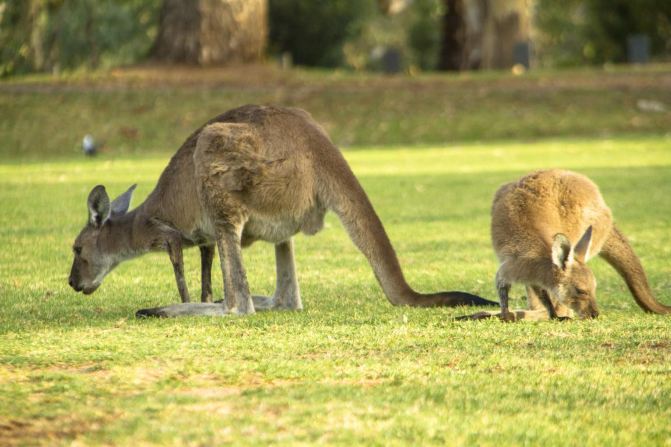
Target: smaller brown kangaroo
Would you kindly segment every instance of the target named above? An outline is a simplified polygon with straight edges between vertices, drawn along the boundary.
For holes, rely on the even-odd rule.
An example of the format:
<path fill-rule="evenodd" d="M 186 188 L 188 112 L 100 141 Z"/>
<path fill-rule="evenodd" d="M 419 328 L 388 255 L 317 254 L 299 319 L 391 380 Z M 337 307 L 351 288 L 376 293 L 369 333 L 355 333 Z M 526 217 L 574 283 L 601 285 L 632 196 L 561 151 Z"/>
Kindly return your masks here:
<path fill-rule="evenodd" d="M 599 313 L 596 302 L 596 280 L 586 261 L 598 254 L 614 268 L 625 281 L 636 302 L 644 311 L 661 314 L 671 314 L 671 307 L 658 302 L 652 293 L 641 263 L 623 234 L 614 226 L 611 213 L 596 185 L 585 176 L 565 170 L 546 170 L 532 173 L 515 182 L 505 184 L 496 192 L 492 206 L 491 235 L 494 250 L 500 262 L 495 281 L 500 301 L 501 313 L 483 312 L 459 318 L 474 319 L 498 317 L 505 321 L 520 320 L 566 319 L 572 313 L 579 318 L 596 318 Z M 528 310 L 508 311 L 508 293 L 512 283 L 526 284 Z"/>

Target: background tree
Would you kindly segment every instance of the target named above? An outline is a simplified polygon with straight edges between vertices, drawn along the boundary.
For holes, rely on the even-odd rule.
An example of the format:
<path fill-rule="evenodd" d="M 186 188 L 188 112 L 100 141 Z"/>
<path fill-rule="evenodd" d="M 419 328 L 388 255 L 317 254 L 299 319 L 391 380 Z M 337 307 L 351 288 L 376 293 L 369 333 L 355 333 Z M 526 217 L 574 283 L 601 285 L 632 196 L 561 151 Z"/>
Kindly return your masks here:
<path fill-rule="evenodd" d="M 625 62 L 627 58 L 627 38 L 634 34 L 646 34 L 650 40 L 651 56 L 659 58 L 667 58 L 671 52 L 671 2 L 667 0 L 566 0 L 559 2 L 552 0 L 535 0 L 534 17 L 534 44 L 539 62 L 544 66 L 573 66 L 583 64 L 595 64 L 609 62 Z"/>
<path fill-rule="evenodd" d="M 45 59 L 43 40 L 44 42 L 45 23 L 44 16 L 47 5 L 45 1 L 39 0 L 28 0 L 24 1 L 7 1 L 0 3 L 0 75 L 9 74 L 18 69 L 20 70 L 30 67 L 40 70 L 44 67 Z"/>
<path fill-rule="evenodd" d="M 121 0 L 111 1 L 89 0 L 0 0 L 0 76 L 31 71 L 58 71 L 63 69 L 108 67 L 135 62 L 145 57 L 155 35 L 158 0 Z"/>
<path fill-rule="evenodd" d="M 334 67 L 344 64 L 343 46 L 348 39 L 356 36 L 361 32 L 364 22 L 372 16 L 377 6 L 374 2 L 361 0 L 330 0 L 326 1 L 308 0 L 270 0 L 270 33 L 271 49 L 276 53 L 290 52 L 295 63 L 302 65 Z"/>
<path fill-rule="evenodd" d="M 499 69 L 512 67 L 515 62 L 513 56 L 514 49 L 517 44 L 529 43 L 531 20 L 533 9 L 533 0 L 480 0 L 480 3 L 487 3 L 482 9 L 486 12 L 482 16 L 484 21 L 482 29 L 482 43 L 481 50 L 482 54 L 481 69 Z M 472 0 L 470 3 L 478 3 Z"/>
<path fill-rule="evenodd" d="M 247 62 L 257 60 L 263 56 L 266 46 L 268 30 L 267 19 L 267 0 L 164 0 L 160 15 L 158 34 L 151 53 L 155 59 L 164 61 L 203 65 L 222 64 L 234 62 Z"/>
<path fill-rule="evenodd" d="M 441 23 L 442 37 L 438 68 L 442 70 L 487 69 L 509 68 L 514 64 L 513 51 L 517 43 L 529 42 L 530 20 L 532 12 L 532 0 L 444 0 L 444 12 Z"/>
<path fill-rule="evenodd" d="M 464 0 L 444 0 L 445 7 L 442 22 L 442 38 L 439 57 L 438 70 L 456 71 L 462 68 L 462 64 L 465 41 L 465 26 L 464 15 L 465 13 Z"/>
<path fill-rule="evenodd" d="M 291 53 L 296 64 L 329 67 L 346 66 L 356 69 L 382 70 L 380 55 L 395 52 L 400 56 L 403 68 L 431 70 L 438 67 L 451 70 L 505 68 L 512 66 L 513 48 L 519 43 L 532 42 L 535 64 L 542 66 L 569 66 L 627 61 L 627 39 L 634 34 L 645 34 L 649 39 L 652 60 L 666 60 L 671 54 L 671 0 L 472 0 L 0 0 L 0 76 L 36 71 L 57 71 L 83 68 L 94 69 L 132 64 L 146 60 L 149 54 L 162 61 L 197 64 L 220 64 L 258 60 L 265 51 L 268 35 L 270 54 Z"/>

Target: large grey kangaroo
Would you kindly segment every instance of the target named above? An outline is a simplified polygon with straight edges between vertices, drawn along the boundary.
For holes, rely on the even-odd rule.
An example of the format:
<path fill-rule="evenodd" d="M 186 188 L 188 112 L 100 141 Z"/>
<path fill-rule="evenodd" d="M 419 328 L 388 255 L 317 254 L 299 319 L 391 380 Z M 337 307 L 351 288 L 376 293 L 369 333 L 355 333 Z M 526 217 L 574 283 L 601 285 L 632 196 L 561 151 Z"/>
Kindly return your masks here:
<path fill-rule="evenodd" d="M 546 170 L 532 173 L 515 182 L 505 184 L 496 192 L 492 207 L 491 233 L 493 246 L 500 263 L 495 280 L 500 300 L 501 314 L 483 312 L 459 318 L 474 319 L 498 317 L 504 320 L 539 320 L 569 317 L 572 312 L 579 318 L 592 318 L 598 316 L 596 301 L 596 280 L 586 261 L 598 254 L 614 267 L 624 280 L 637 303 L 644 311 L 662 314 L 671 314 L 671 307 L 658 302 L 652 293 L 642 266 L 629 243 L 613 223 L 611 213 L 596 185 L 585 176 L 565 170 Z M 526 284 L 528 310 L 508 311 L 508 293 L 513 282 Z"/>
<path fill-rule="evenodd" d="M 343 157 L 322 128 L 307 112 L 299 109 L 248 105 L 227 112 L 213 119 L 193 133 L 172 158 L 153 191 L 141 205 L 128 213 L 134 186 L 111 203 L 103 185 L 95 186 L 88 198 L 89 220 L 73 245 L 74 257 L 69 283 L 75 290 L 90 294 L 98 288 L 106 274 L 121 262 L 153 250 L 167 250 L 174 269 L 178 290 L 183 303 L 138 311 L 137 316 L 161 316 L 247 314 L 263 309 L 302 309 L 302 304 L 295 272 L 292 237 L 299 232 L 314 234 L 322 228 L 325 211 L 332 210 L 337 214 L 354 243 L 367 258 L 384 293 L 393 305 L 421 306 L 497 305 L 497 303 L 463 292 L 417 293 L 406 282 L 394 250 L 382 225 L 367 196 Z M 241 255 L 241 248 L 262 240 L 275 244 L 277 281 L 273 297 L 251 296 Z M 202 274 L 201 303 L 191 303 L 184 276 L 182 249 L 191 246 L 200 247 Z M 212 304 L 211 272 L 215 243 L 218 249 L 224 282 L 224 301 Z"/>

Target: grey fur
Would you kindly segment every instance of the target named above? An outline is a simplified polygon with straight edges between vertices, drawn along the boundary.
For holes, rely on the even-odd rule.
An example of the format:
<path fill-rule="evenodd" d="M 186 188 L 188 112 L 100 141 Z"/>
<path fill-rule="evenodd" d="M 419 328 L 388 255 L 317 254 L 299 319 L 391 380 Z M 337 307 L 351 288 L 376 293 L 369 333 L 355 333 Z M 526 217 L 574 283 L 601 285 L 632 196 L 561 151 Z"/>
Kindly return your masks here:
<path fill-rule="evenodd" d="M 101 278 L 120 261 L 104 264 L 99 259 L 120 259 L 119 252 L 127 255 L 124 259 L 154 250 L 167 250 L 183 304 L 138 311 L 139 316 L 167 316 L 249 314 L 262 309 L 302 309 L 302 303 L 295 271 L 292 237 L 297 233 L 314 234 L 322 228 L 325 213 L 331 209 L 337 214 L 354 243 L 367 258 L 384 293 L 392 304 L 426 307 L 468 305 L 497 305 L 491 301 L 463 292 L 418 293 L 407 284 L 390 241 L 367 196 L 340 152 L 332 143 L 323 129 L 304 111 L 292 108 L 245 106 L 218 116 L 192 134 L 173 157 L 161 176 L 155 189 L 139 207 L 121 215 L 112 215 L 104 225 L 84 228 L 74 243 L 82 252 L 75 255 L 70 281 L 74 289 L 91 293 L 100 285 L 91 278 Z M 275 244 L 277 280 L 273 297 L 251 296 L 242 259 L 242 248 L 260 240 Z M 184 276 L 182 249 L 192 246 L 201 247 L 202 284 L 201 303 L 191 303 Z M 224 301 L 211 304 L 210 269 L 215 244 L 218 249 L 224 283 Z"/>

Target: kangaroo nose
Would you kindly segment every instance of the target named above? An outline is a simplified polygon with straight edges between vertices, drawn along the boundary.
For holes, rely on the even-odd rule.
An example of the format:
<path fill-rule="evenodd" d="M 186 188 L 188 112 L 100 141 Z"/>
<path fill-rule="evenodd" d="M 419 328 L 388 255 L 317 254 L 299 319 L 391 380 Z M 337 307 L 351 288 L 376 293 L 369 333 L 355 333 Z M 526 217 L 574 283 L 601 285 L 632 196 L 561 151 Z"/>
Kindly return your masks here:
<path fill-rule="evenodd" d="M 81 289 L 77 287 L 73 278 L 71 277 L 70 277 L 68 282 L 71 288 L 72 287 L 75 291 L 79 292 Z"/>

